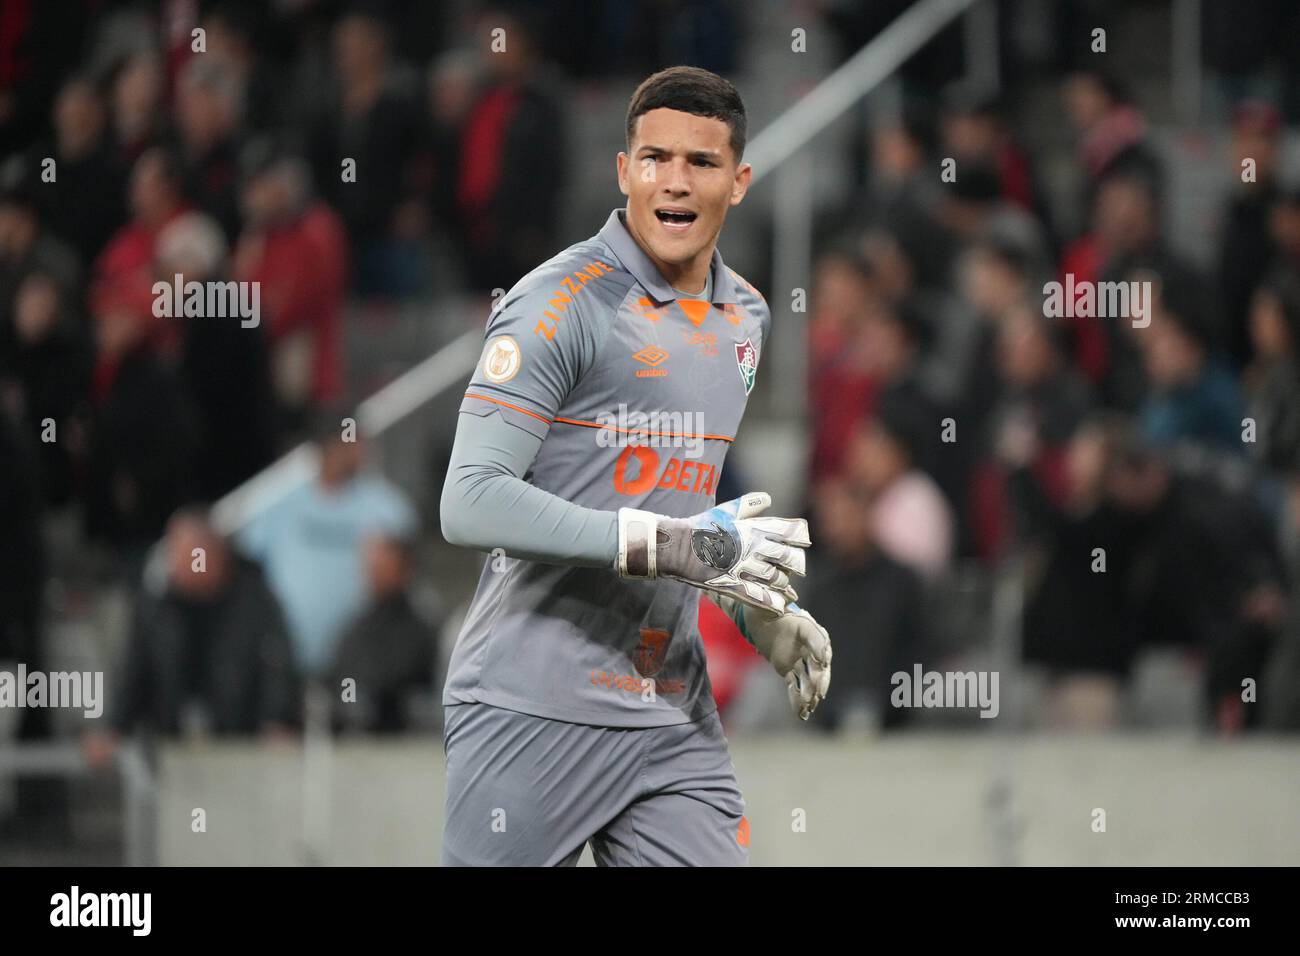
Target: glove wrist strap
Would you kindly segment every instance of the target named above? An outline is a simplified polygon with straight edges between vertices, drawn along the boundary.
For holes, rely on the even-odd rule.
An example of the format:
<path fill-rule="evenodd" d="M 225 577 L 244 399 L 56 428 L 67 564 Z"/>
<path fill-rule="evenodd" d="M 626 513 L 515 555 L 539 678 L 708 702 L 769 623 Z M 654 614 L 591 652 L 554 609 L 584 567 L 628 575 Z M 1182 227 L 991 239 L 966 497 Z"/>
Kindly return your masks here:
<path fill-rule="evenodd" d="M 657 532 L 660 515 L 650 512 L 629 508 L 621 508 L 618 512 L 618 572 L 622 578 L 648 580 L 655 579 L 658 574 L 656 555 Z"/>

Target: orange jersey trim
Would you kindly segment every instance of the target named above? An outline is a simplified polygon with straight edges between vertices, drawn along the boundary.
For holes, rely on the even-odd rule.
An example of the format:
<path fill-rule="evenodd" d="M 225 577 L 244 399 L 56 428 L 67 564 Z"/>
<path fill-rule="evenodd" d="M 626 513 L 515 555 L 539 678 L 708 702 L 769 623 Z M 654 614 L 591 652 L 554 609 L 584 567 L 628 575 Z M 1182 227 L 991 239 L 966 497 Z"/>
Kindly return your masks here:
<path fill-rule="evenodd" d="M 495 398 L 471 392 L 466 392 L 464 397 L 478 399 L 503 406 L 530 416 L 551 425 L 551 420 L 532 411 L 517 405 Z"/>
<path fill-rule="evenodd" d="M 632 429 L 597 423 L 560 417 L 556 417 L 555 422 L 601 429 L 606 429 L 631 434 L 664 437 L 680 437 L 697 438 L 705 440 L 720 440 L 728 442 L 734 442 L 734 437 L 722 435 L 699 435 L 688 433 L 656 432 L 645 429 Z"/>
<path fill-rule="evenodd" d="M 510 408 L 549 424 L 553 422 L 602 429 L 608 429 L 630 434 L 641 434 L 660 437 L 683 437 L 734 442 L 734 437 L 722 435 L 699 435 L 688 433 L 676 433 L 654 432 L 643 429 L 630 429 L 580 420 L 558 417 L 553 420 L 544 417 L 530 410 L 503 400 L 473 392 L 466 392 L 465 397 L 478 399 Z"/>

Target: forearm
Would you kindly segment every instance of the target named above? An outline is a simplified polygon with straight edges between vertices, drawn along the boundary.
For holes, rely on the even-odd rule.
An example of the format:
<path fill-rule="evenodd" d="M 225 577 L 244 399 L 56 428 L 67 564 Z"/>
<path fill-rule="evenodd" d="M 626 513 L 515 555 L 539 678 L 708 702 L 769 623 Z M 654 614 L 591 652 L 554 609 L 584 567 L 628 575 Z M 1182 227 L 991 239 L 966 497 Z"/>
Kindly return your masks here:
<path fill-rule="evenodd" d="M 747 625 L 745 611 L 747 606 L 733 597 L 717 593 L 711 593 L 707 596 L 714 601 L 717 605 L 736 625 L 742 636 L 752 644 L 754 640 Z"/>
<path fill-rule="evenodd" d="M 488 551 L 500 548 L 506 555 L 540 562 L 578 566 L 613 568 L 618 548 L 618 512 L 591 509 L 576 505 L 523 480 L 540 446 L 540 439 L 506 422 L 496 413 L 483 416 L 461 413 L 441 503 L 441 523 L 444 537 L 452 544 Z"/>

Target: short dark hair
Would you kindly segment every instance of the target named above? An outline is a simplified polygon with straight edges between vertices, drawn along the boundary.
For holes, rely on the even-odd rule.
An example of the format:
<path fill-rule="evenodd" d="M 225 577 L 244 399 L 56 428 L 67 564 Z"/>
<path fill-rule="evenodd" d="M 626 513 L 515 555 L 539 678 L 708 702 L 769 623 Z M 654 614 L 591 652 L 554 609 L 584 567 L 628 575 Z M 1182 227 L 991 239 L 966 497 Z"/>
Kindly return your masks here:
<path fill-rule="evenodd" d="M 729 81 L 707 70 L 685 66 L 675 66 L 653 74 L 641 83 L 633 94 L 628 109 L 626 121 L 626 141 L 630 151 L 637 119 L 651 110 L 665 108 L 724 121 L 731 131 L 730 144 L 737 161 L 743 156 L 747 128 L 745 108 L 737 90 Z"/>

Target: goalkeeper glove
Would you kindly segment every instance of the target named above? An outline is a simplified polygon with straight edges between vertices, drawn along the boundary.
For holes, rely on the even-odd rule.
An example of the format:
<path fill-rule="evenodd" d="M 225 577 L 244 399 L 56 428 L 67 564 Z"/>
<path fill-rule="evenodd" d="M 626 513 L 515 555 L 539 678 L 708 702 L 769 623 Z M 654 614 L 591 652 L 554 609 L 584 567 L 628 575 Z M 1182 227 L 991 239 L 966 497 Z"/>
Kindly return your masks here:
<path fill-rule="evenodd" d="M 806 520 L 759 516 L 771 503 L 767 493 L 750 493 L 697 515 L 680 519 L 624 507 L 618 511 L 619 539 L 617 570 L 623 578 L 650 580 L 661 577 L 672 578 L 756 608 L 779 614 L 798 597 L 789 583 L 789 574 L 805 574 L 805 549 L 810 545 Z"/>
<path fill-rule="evenodd" d="M 790 604 L 782 616 L 741 604 L 729 598 L 720 598 L 718 604 L 735 622 L 744 636 L 766 658 L 786 681 L 789 700 L 796 714 L 806 721 L 827 694 L 831 673 L 832 649 L 828 632 L 805 610 L 797 604 Z"/>

